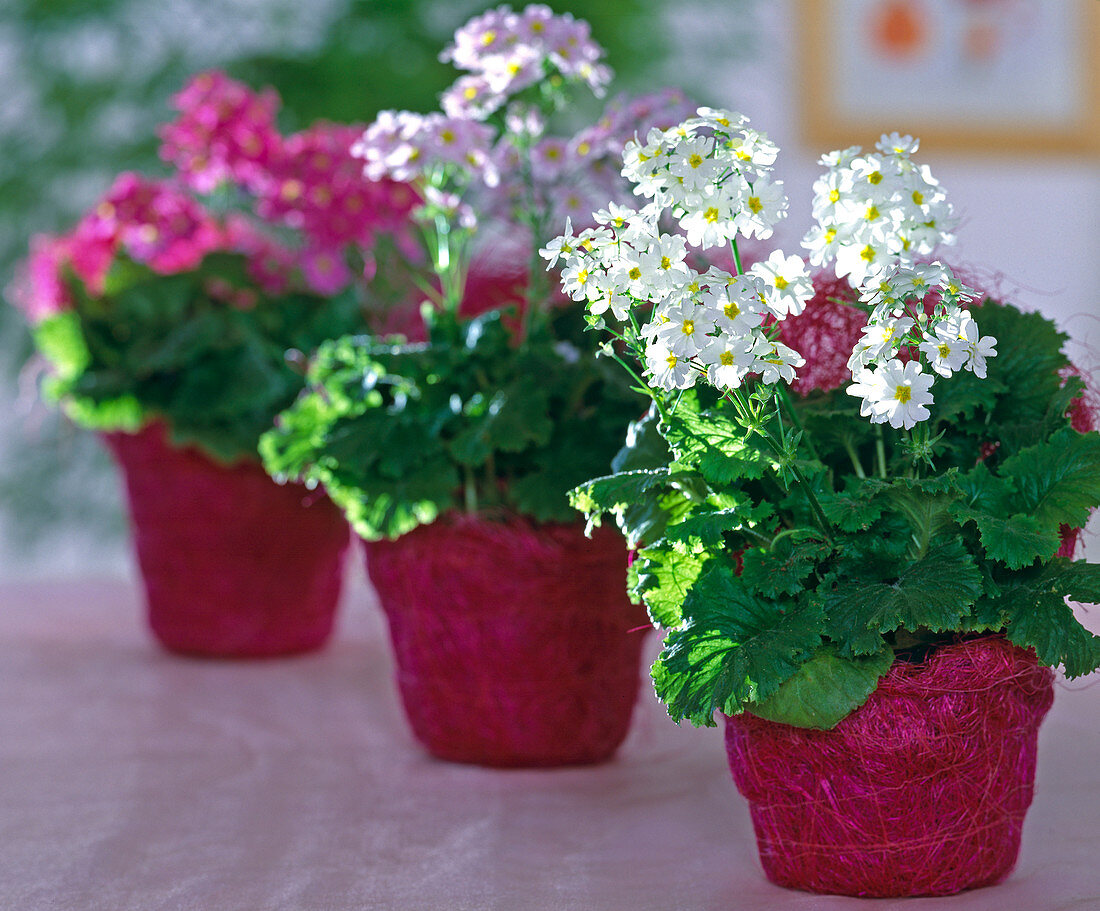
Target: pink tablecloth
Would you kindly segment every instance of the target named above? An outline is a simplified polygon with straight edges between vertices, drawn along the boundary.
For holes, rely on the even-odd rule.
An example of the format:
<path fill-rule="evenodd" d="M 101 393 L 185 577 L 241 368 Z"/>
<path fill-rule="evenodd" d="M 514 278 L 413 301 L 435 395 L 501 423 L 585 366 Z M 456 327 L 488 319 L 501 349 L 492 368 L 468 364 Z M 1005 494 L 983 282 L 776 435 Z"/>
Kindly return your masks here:
<path fill-rule="evenodd" d="M 1100 683 L 1063 683 L 1041 735 L 1038 782 L 1018 868 L 1007 884 L 949 899 L 871 902 L 787 892 L 767 884 L 759 871 L 746 807 L 729 780 L 719 730 L 677 729 L 644 690 L 633 731 L 615 763 L 588 769 L 505 772 L 443 764 L 426 758 L 412 743 L 398 708 L 381 618 L 364 583 L 351 585 L 335 642 L 319 656 L 252 664 L 206 662 L 169 657 L 157 651 L 143 633 L 135 588 L 119 580 L 0 586 L 0 910 L 20 911 L 343 911 L 347 909 L 538 911 L 670 911 L 897 908 L 1098 911 L 1100 900 Z"/>

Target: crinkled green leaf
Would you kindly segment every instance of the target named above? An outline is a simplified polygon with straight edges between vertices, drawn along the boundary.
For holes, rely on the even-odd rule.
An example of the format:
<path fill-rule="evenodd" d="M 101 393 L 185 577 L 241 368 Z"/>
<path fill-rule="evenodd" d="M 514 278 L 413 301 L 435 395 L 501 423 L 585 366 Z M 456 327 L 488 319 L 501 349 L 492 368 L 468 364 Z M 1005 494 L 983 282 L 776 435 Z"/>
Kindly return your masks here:
<path fill-rule="evenodd" d="M 784 595 L 794 595 L 802 590 L 804 581 L 809 577 L 819 563 L 833 554 L 835 547 L 819 540 L 796 540 L 792 537 L 784 537 L 770 548 L 754 547 L 747 548 L 742 556 L 743 565 L 742 581 L 755 592 L 767 598 L 778 598 Z M 811 529 L 808 534 L 815 534 Z"/>
<path fill-rule="evenodd" d="M 716 408 L 699 411 L 686 396 L 666 422 L 661 424 L 661 431 L 679 462 L 697 469 L 711 484 L 724 485 L 737 480 L 761 478 L 771 463 L 753 440 L 749 439 L 745 429 L 723 410 Z"/>
<path fill-rule="evenodd" d="M 683 619 L 682 608 L 688 593 L 700 575 L 711 556 L 708 552 L 678 549 L 669 545 L 659 544 L 646 547 L 637 553 L 632 566 L 632 575 L 636 580 L 632 593 L 644 603 L 652 621 L 657 627 L 672 628 L 681 624 Z"/>
<path fill-rule="evenodd" d="M 684 607 L 685 623 L 670 633 L 652 672 L 657 694 L 665 702 L 674 721 L 689 719 L 693 724 L 714 726 L 713 713 L 736 714 L 748 703 L 766 700 L 821 646 L 821 617 L 819 609 L 809 602 L 784 606 L 753 596 L 737 581 L 730 564 L 713 564 L 692 589 Z"/>
<path fill-rule="evenodd" d="M 747 706 L 753 714 L 771 721 L 806 728 L 826 730 L 832 728 L 842 719 L 864 703 L 877 686 L 881 677 L 889 671 L 894 661 L 894 652 L 886 646 L 879 652 L 865 657 L 847 658 L 839 656 L 834 648 L 824 647 L 804 664 L 767 699 Z"/>
<path fill-rule="evenodd" d="M 1013 514 L 1031 515 L 1041 527 L 1050 528 L 1063 524 L 1079 528 L 1087 522 L 1090 512 L 1100 501 L 1100 433 L 1081 434 L 1066 426 L 1045 442 L 1024 450 L 1001 463 L 999 475 L 1011 479 L 1018 494 L 1013 501 Z"/>
<path fill-rule="evenodd" d="M 1087 630 L 1077 621 L 1065 599 L 1092 604 L 1100 604 L 1100 565 L 1057 558 L 1048 564 L 1016 573 L 1001 581 L 1001 596 L 986 607 L 990 613 L 996 611 L 1009 639 L 1022 647 L 1033 647 L 1042 663 L 1052 666 L 1063 665 L 1067 676 L 1071 678 L 1086 674 L 1100 666 L 1100 638 Z"/>
<path fill-rule="evenodd" d="M 935 546 L 921 558 L 899 566 L 897 577 L 893 582 L 844 578 L 836 580 L 832 589 L 823 593 L 827 618 L 825 632 L 829 639 L 837 644 L 843 657 L 878 654 L 882 647 L 882 635 L 898 629 L 942 631 L 956 628 L 982 593 L 982 575 L 960 539 L 955 538 Z"/>

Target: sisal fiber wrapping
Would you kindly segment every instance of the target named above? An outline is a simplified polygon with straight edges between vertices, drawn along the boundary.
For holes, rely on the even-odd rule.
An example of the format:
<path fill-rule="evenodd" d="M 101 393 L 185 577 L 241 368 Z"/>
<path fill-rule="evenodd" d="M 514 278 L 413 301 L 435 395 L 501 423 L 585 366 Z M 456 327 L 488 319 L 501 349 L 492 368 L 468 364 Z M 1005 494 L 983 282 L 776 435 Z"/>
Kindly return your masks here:
<path fill-rule="evenodd" d="M 1015 865 L 1025 813 L 1032 800 L 1038 727 L 1053 701 L 1053 671 L 1039 665 L 1034 655 L 998 637 L 983 637 L 940 648 L 922 665 L 897 662 L 865 704 L 830 731 L 800 729 L 745 714 L 727 718 L 726 747 L 735 784 L 748 800 L 764 872 L 775 884 L 809 891 L 869 897 L 945 895 L 1002 881 Z"/>
<path fill-rule="evenodd" d="M 227 467 L 213 462 L 197 449 L 171 447 L 161 425 L 151 425 L 137 434 L 113 433 L 103 435 L 125 478 L 135 550 L 144 583 L 149 623 L 156 638 L 169 651 L 198 656 L 229 658 L 267 657 L 312 651 L 324 645 L 330 635 L 341 587 L 343 562 L 350 533 L 341 513 L 321 492 L 311 492 L 299 485 L 277 485 L 256 462 L 244 462 Z"/>
<path fill-rule="evenodd" d="M 431 754 L 445 760 L 491 766 L 533 767 L 596 763 L 608 759 L 626 736 L 638 689 L 640 656 L 647 616 L 625 596 L 626 549 L 622 538 L 611 528 L 597 529 L 592 539 L 585 539 L 582 525 L 534 524 L 514 515 L 500 520 L 478 515 L 449 515 L 394 540 L 366 543 L 367 570 L 388 620 L 395 657 L 397 683 L 412 732 Z"/>

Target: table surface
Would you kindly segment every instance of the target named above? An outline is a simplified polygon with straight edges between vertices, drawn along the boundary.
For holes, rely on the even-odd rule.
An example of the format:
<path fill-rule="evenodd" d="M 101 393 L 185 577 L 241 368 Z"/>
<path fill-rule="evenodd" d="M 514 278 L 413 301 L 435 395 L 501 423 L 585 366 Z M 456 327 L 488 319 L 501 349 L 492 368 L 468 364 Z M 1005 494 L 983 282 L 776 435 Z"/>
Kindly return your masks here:
<path fill-rule="evenodd" d="M 1100 684 L 1091 679 L 1059 683 L 1055 705 L 1041 731 L 1037 787 L 1016 871 L 1004 885 L 944 899 L 866 901 L 785 891 L 767 883 L 759 869 L 747 809 L 728 776 L 720 731 L 675 727 L 644 686 L 631 734 L 614 762 L 598 767 L 543 771 L 499 771 L 442 763 L 426 757 L 410 738 L 398 705 L 383 620 L 361 575 L 348 585 L 334 642 L 320 655 L 255 663 L 188 660 L 160 653 L 145 634 L 136 586 L 122 579 L 0 585 L 0 908 L 15 911 L 343 911 L 347 909 L 478 911 L 627 911 L 835 909 L 1098 911 L 1100 895 Z"/>

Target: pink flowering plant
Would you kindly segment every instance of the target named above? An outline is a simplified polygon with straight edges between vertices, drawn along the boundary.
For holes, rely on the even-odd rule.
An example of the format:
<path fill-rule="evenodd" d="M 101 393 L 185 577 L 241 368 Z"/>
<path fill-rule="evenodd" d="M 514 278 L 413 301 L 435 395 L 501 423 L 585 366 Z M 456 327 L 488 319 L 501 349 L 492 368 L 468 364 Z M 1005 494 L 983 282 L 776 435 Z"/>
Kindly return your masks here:
<path fill-rule="evenodd" d="M 502 6 L 477 17 L 459 30 L 443 57 L 465 72 L 442 97 L 442 110 L 427 114 L 385 111 L 366 129 L 354 148 L 370 181 L 399 181 L 413 188 L 420 202 L 412 216 L 420 231 L 421 257 L 404 249 L 399 271 L 410 273 L 423 296 L 422 322 L 406 325 L 403 336 L 341 338 L 322 346 L 309 371 L 307 391 L 260 442 L 265 463 L 272 474 L 322 484 L 365 539 L 394 538 L 449 511 L 515 513 L 540 521 L 575 521 L 566 493 L 585 478 L 607 470 L 627 424 L 646 407 L 627 377 L 594 355 L 594 344 L 561 296 L 553 293 L 537 254 L 541 243 L 572 221 L 592 225 L 594 211 L 611 199 L 628 200 L 631 188 L 617 171 L 623 147 L 637 131 L 677 123 L 687 108 L 679 92 L 611 101 L 596 123 L 575 130 L 568 122 L 577 89 L 602 94 L 611 76 L 585 22 L 536 4 L 517 12 Z"/>
<path fill-rule="evenodd" d="M 294 360 L 314 350 L 323 340 L 365 327 L 365 299 L 356 272 L 371 271 L 378 232 L 397 233 L 415 196 L 399 183 L 365 181 L 350 149 L 362 128 L 321 123 L 298 135 L 281 136 L 274 121 L 278 100 L 271 92 L 257 94 L 217 72 L 197 75 L 174 100 L 180 117 L 163 128 L 162 157 L 177 169 L 169 180 L 124 173 L 68 235 L 36 238 L 12 297 L 32 322 L 37 346 L 53 368 L 47 390 L 77 422 L 100 429 L 135 430 L 154 419 L 166 423 L 174 442 L 195 444 L 224 462 L 254 455 L 260 434 L 303 387 L 302 369 Z"/>
<path fill-rule="evenodd" d="M 815 183 L 814 226 L 803 239 L 809 261 L 778 251 L 744 269 L 738 247 L 746 237 L 767 238 L 787 210 L 781 184 L 772 177 L 778 149 L 737 113 L 703 108 L 675 128 L 652 131 L 625 147 L 622 170 L 644 205 L 609 209 L 592 228 L 559 236 L 541 251 L 571 297 L 586 304 L 588 326 L 652 402 L 648 416 L 634 425 L 612 473 L 574 489 L 571 501 L 595 524 L 610 513 L 637 550 L 629 586 L 668 636 L 652 670 L 656 689 L 674 719 L 710 725 L 716 710 L 728 715 L 744 712 L 803 727 L 830 728 L 864 702 L 896 659 L 919 660 L 940 644 L 996 630 L 1073 678 L 1100 667 L 1100 639 L 1078 623 L 1065 599 L 1100 603 L 1100 567 L 1071 559 L 1078 533 L 1100 501 L 1100 444 L 1080 380 L 1062 351 L 1065 339 L 1047 319 L 983 297 L 933 255 L 953 238 L 953 210 L 909 136 L 885 135 L 871 152 L 855 147 L 823 156 L 826 173 Z M 729 245 L 735 268 L 698 271 L 689 264 L 688 250 Z"/>

